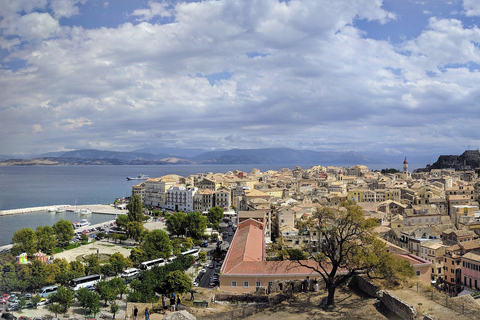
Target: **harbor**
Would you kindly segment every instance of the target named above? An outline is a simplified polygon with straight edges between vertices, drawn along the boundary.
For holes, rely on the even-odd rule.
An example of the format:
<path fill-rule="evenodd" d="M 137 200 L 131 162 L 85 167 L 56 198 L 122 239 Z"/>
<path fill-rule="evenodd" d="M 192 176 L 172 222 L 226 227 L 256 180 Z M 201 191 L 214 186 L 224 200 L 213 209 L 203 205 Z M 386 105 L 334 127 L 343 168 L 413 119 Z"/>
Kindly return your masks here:
<path fill-rule="evenodd" d="M 14 233 L 17 229 L 29 228 L 35 231 L 37 227 L 47 225 L 52 226 L 62 219 L 67 220 L 73 223 L 86 219 L 93 225 L 102 224 L 108 221 L 115 220 L 116 216 L 127 213 L 127 210 L 116 209 L 113 205 L 92 204 L 90 205 L 80 205 L 74 206 L 70 205 L 60 206 L 47 206 L 27 208 L 11 210 L 3 210 L 0 214 L 0 246 L 10 244 Z M 54 207 L 61 207 L 62 211 L 58 212 L 50 211 Z"/>
<path fill-rule="evenodd" d="M 92 204 L 90 205 L 76 205 L 78 206 L 70 205 L 56 205 L 37 207 L 23 208 L 19 209 L 5 210 L 0 211 L 0 216 L 5 216 L 21 214 L 38 212 L 53 211 L 52 207 L 60 210 L 64 210 L 68 212 L 74 212 L 77 210 L 88 209 L 91 213 L 96 214 L 107 214 L 112 215 L 125 214 L 129 211 L 117 208 L 112 205 Z"/>

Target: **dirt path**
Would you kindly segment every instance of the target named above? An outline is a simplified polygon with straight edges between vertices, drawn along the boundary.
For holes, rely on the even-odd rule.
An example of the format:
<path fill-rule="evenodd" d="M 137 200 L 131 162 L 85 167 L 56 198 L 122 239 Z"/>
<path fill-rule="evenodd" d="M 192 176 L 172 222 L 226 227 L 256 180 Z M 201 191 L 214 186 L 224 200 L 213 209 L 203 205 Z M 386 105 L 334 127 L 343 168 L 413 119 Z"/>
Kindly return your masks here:
<path fill-rule="evenodd" d="M 326 297 L 326 293 L 321 292 L 317 293 L 304 293 L 296 294 L 291 301 L 286 301 L 265 311 L 249 317 L 250 320 L 265 320 L 269 319 L 294 320 L 327 319 L 355 319 L 376 320 L 390 319 L 398 320 L 402 319 L 394 314 L 375 299 L 364 295 L 359 292 L 352 291 L 348 289 L 342 289 L 337 291 L 336 298 L 336 308 L 332 311 L 326 312 L 319 306 L 322 299 Z M 423 319 L 424 315 L 428 314 L 439 320 L 444 319 L 466 320 L 474 318 L 462 315 L 409 289 L 391 291 L 394 295 L 414 306 L 417 311 L 417 315 L 416 319 Z M 480 319 L 480 315 L 476 319 Z"/>
<path fill-rule="evenodd" d="M 77 248 L 62 252 L 54 255 L 55 258 L 61 258 L 59 259 L 65 258 L 69 262 L 75 260 L 77 256 L 90 254 L 99 252 L 101 254 L 112 254 L 116 252 L 122 253 L 121 254 L 126 257 L 129 257 L 131 249 L 126 248 L 124 244 L 120 245 L 121 244 L 114 244 L 111 242 L 100 241 L 96 241 L 85 245 L 83 245 Z"/>

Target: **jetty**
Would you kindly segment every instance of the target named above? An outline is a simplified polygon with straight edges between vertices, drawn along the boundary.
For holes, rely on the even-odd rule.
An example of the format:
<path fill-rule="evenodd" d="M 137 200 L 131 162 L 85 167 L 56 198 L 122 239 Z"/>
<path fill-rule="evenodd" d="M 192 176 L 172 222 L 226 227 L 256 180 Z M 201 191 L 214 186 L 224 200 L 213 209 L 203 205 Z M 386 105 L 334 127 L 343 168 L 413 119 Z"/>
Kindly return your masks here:
<path fill-rule="evenodd" d="M 14 215 L 18 214 L 22 214 L 36 212 L 49 211 L 50 208 L 55 207 L 60 209 L 64 209 L 70 212 L 74 212 L 79 209 L 88 209 L 94 214 L 108 214 L 112 215 L 127 214 L 128 211 L 123 209 L 119 209 L 112 205 L 94 204 L 89 205 L 79 205 L 75 206 L 71 205 L 56 205 L 37 207 L 24 208 L 18 209 L 4 210 L 0 211 L 0 216 Z"/>

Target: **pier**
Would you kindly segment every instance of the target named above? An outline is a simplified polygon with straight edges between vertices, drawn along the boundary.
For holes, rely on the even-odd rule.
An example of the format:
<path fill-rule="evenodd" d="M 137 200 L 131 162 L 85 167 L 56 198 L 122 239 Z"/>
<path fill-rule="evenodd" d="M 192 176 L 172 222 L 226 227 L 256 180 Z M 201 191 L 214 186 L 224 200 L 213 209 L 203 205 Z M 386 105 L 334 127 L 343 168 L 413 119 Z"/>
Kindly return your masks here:
<path fill-rule="evenodd" d="M 21 214 L 35 212 L 50 211 L 48 210 L 54 207 L 60 209 L 65 209 L 66 211 L 73 212 L 78 209 L 88 209 L 94 214 L 108 214 L 112 215 L 127 214 L 128 210 L 118 209 L 112 205 L 92 204 L 90 205 L 79 205 L 75 206 L 69 205 L 57 205 L 37 207 L 25 208 L 8 210 L 4 210 L 0 211 L 0 216 L 3 216 Z"/>

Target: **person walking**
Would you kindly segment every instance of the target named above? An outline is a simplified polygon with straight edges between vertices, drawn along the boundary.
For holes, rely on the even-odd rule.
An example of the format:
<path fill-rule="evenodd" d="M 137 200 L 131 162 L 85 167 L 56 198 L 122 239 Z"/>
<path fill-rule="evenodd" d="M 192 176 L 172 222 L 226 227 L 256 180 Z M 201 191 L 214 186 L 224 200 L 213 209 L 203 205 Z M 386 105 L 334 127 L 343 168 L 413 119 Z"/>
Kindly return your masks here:
<path fill-rule="evenodd" d="M 180 293 L 177 297 L 176 302 L 176 310 L 179 311 L 179 306 L 181 303 L 181 298 Z"/>
<path fill-rule="evenodd" d="M 147 307 L 146 306 L 145 313 L 145 320 L 150 320 L 150 318 L 149 318 L 151 313 L 150 312 L 149 308 Z"/>
<path fill-rule="evenodd" d="M 170 307 L 172 312 L 176 310 L 175 309 L 176 297 L 174 293 L 173 293 L 170 299 Z"/>
<path fill-rule="evenodd" d="M 166 296 L 167 295 L 162 294 L 162 300 L 163 314 L 166 314 L 166 312 L 168 308 L 168 300 Z"/>
<path fill-rule="evenodd" d="M 138 309 L 136 305 L 135 304 L 133 311 L 133 320 L 137 320 L 138 313 Z"/>

